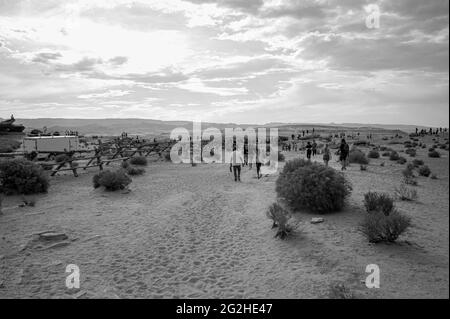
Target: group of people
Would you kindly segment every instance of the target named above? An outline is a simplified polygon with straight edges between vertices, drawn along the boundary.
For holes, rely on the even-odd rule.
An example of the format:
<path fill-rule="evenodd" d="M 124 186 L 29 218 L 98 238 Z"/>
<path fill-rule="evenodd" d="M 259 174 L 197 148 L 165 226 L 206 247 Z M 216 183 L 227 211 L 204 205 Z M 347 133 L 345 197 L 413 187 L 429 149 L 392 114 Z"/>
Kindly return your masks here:
<path fill-rule="evenodd" d="M 235 182 L 241 182 L 241 171 L 242 167 L 248 164 L 250 169 L 252 169 L 252 161 L 248 162 L 248 156 L 246 159 L 243 154 L 237 150 L 236 146 L 234 146 L 230 161 L 230 172 L 233 172 Z M 262 177 L 261 170 L 262 163 L 260 159 L 260 153 L 257 147 L 255 157 L 255 162 L 257 177 L 259 179 Z"/>

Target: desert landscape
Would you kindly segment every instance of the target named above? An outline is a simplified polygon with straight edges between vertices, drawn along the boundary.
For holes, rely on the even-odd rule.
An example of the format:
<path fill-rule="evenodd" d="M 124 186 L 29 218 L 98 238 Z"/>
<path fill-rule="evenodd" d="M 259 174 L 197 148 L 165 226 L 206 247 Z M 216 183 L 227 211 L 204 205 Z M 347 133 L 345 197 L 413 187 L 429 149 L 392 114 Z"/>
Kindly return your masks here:
<path fill-rule="evenodd" d="M 387 133 L 378 136 L 371 143 L 406 157 L 408 161 L 421 160 L 430 168 L 433 177 L 417 176 L 416 199 L 404 201 L 396 197 L 396 191 L 402 183 L 404 166 L 386 156 L 371 159 L 367 165 L 352 163 L 343 173 L 354 188 L 343 211 L 327 214 L 316 214 L 305 209 L 291 214 L 298 226 L 286 240 L 277 239 L 265 211 L 277 199 L 276 184 L 279 173 L 256 178 L 255 168 L 243 167 L 241 183 L 235 183 L 226 164 L 174 164 L 158 158 L 150 158 L 143 175 L 132 177 L 132 182 L 127 189 L 111 192 L 92 187 L 92 179 L 96 172 L 94 168 L 82 172 L 74 178 L 69 170 L 51 178 L 48 193 L 32 196 L 33 206 L 23 205 L 24 196 L 4 196 L 0 221 L 0 298 L 401 298 L 448 298 L 449 252 L 448 240 L 449 178 L 448 135 L 418 137 L 417 144 L 443 145 L 439 158 L 429 158 L 429 148 L 415 147 L 417 153 L 413 158 L 405 153 L 404 141 L 410 140 L 406 133 L 398 140 Z M 392 195 L 399 210 L 411 219 L 411 227 L 394 243 L 370 243 L 361 231 L 361 223 L 366 213 L 363 202 L 366 192 L 380 192 Z M 81 289 L 68 290 L 65 285 L 67 264 L 76 264 L 80 269 Z M 368 289 L 365 284 L 366 268 L 371 263 L 380 267 L 380 289 Z M 285 161 L 306 157 L 304 151 L 284 151 Z M 67 235 L 50 242 L 42 239 L 39 234 L 50 232 Z M 330 167 L 339 172 L 341 165 L 333 151 Z M 368 153 L 376 146 L 357 146 L 361 152 Z M 322 223 L 311 223 L 312 218 L 324 218 Z M 317 155 L 312 161 L 322 163 L 322 155 Z M 109 170 L 120 169 L 120 163 L 114 163 Z"/>

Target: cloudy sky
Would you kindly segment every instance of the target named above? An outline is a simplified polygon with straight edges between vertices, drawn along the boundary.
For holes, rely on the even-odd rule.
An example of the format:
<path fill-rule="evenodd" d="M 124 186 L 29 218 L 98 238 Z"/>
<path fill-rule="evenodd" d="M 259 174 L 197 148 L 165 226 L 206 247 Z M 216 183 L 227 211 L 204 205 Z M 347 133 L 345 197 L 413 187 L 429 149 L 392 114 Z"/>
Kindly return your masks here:
<path fill-rule="evenodd" d="M 449 106 L 449 0 L 387 0 L 378 1 L 348 0 L 130 0 L 0 0 L 0 117 L 9 117 L 10 113 L 22 118 L 53 117 L 88 118 L 135 117 L 168 120 L 197 120 L 217 122 L 254 123 L 279 122 L 349 122 L 414 124 L 448 126 Z M 371 4 L 376 4 L 380 10 L 379 28 L 367 28 L 366 19 L 375 9 Z"/>

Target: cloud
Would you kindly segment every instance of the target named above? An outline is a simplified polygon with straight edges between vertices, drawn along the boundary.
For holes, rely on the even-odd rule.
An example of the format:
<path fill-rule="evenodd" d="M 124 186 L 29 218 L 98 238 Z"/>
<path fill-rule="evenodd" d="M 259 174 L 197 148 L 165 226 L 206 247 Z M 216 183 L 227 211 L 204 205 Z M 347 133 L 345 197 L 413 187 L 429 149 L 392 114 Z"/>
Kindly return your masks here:
<path fill-rule="evenodd" d="M 274 121 L 364 121 L 404 121 L 448 125 L 448 58 L 449 26 L 448 1 L 434 0 L 376 0 L 381 10 L 380 29 L 367 29 L 365 7 L 373 0 L 179 0 L 63 0 L 36 1 L 20 0 L 0 0 L 0 112 L 14 108 L 29 116 L 50 115 L 117 117 L 129 114 L 128 110 L 133 110 L 135 116 L 156 117 L 163 119 L 207 118 L 211 121 L 265 122 Z"/>
<path fill-rule="evenodd" d="M 34 62 L 46 64 L 50 62 L 51 61 L 57 60 L 62 57 L 61 53 L 57 52 L 44 52 L 36 54 L 32 60 L 32 62 Z"/>

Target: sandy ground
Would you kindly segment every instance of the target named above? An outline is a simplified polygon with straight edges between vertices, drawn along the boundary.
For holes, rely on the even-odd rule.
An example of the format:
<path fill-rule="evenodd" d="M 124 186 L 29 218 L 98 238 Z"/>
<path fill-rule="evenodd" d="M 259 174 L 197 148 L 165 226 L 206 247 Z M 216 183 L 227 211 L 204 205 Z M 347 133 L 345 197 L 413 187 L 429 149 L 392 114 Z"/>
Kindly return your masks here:
<path fill-rule="evenodd" d="M 78 177 L 58 176 L 51 179 L 51 188 L 48 194 L 37 196 L 36 207 L 17 208 L 20 197 L 7 197 L 4 203 L 5 211 L 0 217 L 0 298 L 311 298 L 328 298 L 332 284 L 342 283 L 359 298 L 449 298 L 449 181 L 448 152 L 442 150 L 443 158 L 429 159 L 426 150 L 419 150 L 417 158 L 422 159 L 440 179 L 419 178 L 419 202 L 397 202 L 397 206 L 412 219 L 414 226 L 395 244 L 369 244 L 357 228 L 364 214 L 362 203 L 363 194 L 369 190 L 391 192 L 400 184 L 402 166 L 383 158 L 372 161 L 367 171 L 360 171 L 359 165 L 353 165 L 345 173 L 351 181 L 354 189 L 347 208 L 341 212 L 324 216 L 325 223 L 312 225 L 309 220 L 320 215 L 301 212 L 295 215 L 300 221 L 300 227 L 291 239 L 284 241 L 274 238 L 271 222 L 265 217 L 265 210 L 275 199 L 275 185 L 276 175 L 257 180 L 255 170 L 243 169 L 242 183 L 235 183 L 226 165 L 206 164 L 195 167 L 157 162 L 149 165 L 144 176 L 134 177 L 130 193 L 110 193 L 92 187 L 93 170 Z M 35 241 L 35 234 L 47 230 L 65 232 L 69 237 L 66 245 L 54 247 Z M 367 264 L 377 264 L 381 271 L 381 289 L 367 289 L 364 283 L 366 276 L 365 269 Z M 69 290 L 65 285 L 67 264 L 77 264 L 81 273 L 81 289 Z M 304 154 L 288 153 L 288 159 Z M 331 165 L 339 168 L 334 158 Z M 393 146 L 403 150 L 403 145 Z"/>

